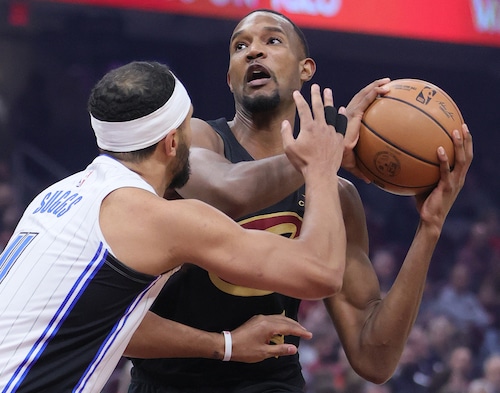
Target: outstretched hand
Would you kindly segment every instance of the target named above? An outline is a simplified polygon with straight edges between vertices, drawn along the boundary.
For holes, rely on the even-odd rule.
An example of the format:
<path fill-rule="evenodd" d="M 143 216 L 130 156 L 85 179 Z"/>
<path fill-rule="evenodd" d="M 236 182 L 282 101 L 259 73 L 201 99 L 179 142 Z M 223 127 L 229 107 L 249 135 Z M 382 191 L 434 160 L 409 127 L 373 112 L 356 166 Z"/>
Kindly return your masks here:
<path fill-rule="evenodd" d="M 356 158 L 353 150 L 358 141 L 362 117 L 367 108 L 373 103 L 377 96 L 382 95 L 389 91 L 383 86 L 390 82 L 390 78 L 382 78 L 371 83 L 358 92 L 351 100 L 346 107 L 339 107 L 339 113 L 346 115 L 348 119 L 346 135 L 344 141 L 344 149 L 342 163 L 342 167 L 354 175 L 368 183 L 371 181 L 357 168 Z"/>
<path fill-rule="evenodd" d="M 273 357 L 292 355 L 297 354 L 297 348 L 294 344 L 275 343 L 277 337 L 291 335 L 306 339 L 310 339 L 312 334 L 294 320 L 281 315 L 258 315 L 253 317 L 244 324 L 231 332 L 232 336 L 232 355 L 231 360 L 240 362 L 251 363 L 255 363 Z"/>
<path fill-rule="evenodd" d="M 316 84 L 311 85 L 311 109 L 299 91 L 295 91 L 293 94 L 300 120 L 300 131 L 298 136 L 295 140 L 292 133 L 292 128 L 289 122 L 285 120 L 282 124 L 282 133 L 284 149 L 288 158 L 295 168 L 304 174 L 305 170 L 312 169 L 323 174 L 326 173 L 337 173 L 340 167 L 343 151 L 343 135 L 339 133 L 335 132 L 335 128 L 327 124 L 325 117 L 325 106 L 333 106 L 332 94 L 330 89 L 325 89 L 325 103 L 321 96 L 320 87 Z"/>

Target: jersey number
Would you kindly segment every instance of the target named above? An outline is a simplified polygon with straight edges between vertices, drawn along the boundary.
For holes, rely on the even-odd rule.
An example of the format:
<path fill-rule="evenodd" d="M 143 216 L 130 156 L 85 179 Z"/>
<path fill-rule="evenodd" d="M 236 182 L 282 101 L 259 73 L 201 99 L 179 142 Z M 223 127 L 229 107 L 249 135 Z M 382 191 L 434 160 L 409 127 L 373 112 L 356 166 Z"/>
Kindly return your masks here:
<path fill-rule="evenodd" d="M 38 234 L 33 232 L 21 232 L 10 242 L 0 256 L 0 284 L 8 273 L 16 261 L 19 257 L 24 251 L 31 242 Z"/>

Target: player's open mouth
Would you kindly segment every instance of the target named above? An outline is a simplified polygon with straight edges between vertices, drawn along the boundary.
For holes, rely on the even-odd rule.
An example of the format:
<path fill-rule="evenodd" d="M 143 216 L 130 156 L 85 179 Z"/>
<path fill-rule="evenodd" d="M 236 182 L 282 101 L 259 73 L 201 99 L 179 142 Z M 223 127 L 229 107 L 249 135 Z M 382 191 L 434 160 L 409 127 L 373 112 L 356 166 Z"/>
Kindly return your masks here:
<path fill-rule="evenodd" d="M 270 73 L 266 68 L 258 64 L 256 64 L 249 67 L 246 76 L 246 82 L 252 86 L 259 86 L 264 84 L 268 82 L 270 78 Z"/>

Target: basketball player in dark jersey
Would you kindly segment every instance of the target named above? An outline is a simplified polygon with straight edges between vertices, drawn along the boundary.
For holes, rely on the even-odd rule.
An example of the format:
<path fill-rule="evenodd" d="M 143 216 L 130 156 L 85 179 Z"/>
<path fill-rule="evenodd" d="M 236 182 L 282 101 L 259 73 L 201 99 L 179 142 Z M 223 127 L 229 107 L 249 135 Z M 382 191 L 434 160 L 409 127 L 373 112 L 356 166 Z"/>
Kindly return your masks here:
<path fill-rule="evenodd" d="M 299 300 L 276 293 L 235 286 L 193 265 L 184 265 L 179 273 L 175 274 L 163 289 L 152 310 L 159 315 L 203 330 L 212 331 L 233 330 L 248 320 L 251 316 L 261 314 L 282 314 L 297 320 Z M 236 386 L 254 385 L 255 392 L 265 391 L 260 383 L 270 379 L 274 385 L 280 383 L 297 387 L 300 392 L 304 384 L 298 360 L 298 354 L 294 355 L 268 359 L 251 365 L 237 362 L 223 362 L 211 359 L 134 359 L 134 378 L 154 381 L 159 385 L 191 388 L 197 391 L 203 386 L 203 392 L 213 391 L 218 392 L 233 392 Z M 300 233 L 302 218 L 304 211 L 304 186 L 300 188 L 281 201 L 256 213 L 242 217 L 238 221 L 243 227 L 270 231 L 295 239 Z M 226 119 L 222 118 L 209 123 L 224 141 L 224 153 L 227 159 L 234 163 L 254 160 L 236 139 L 228 125 Z M 294 336 L 286 336 L 287 341 L 298 346 L 298 338 Z M 285 341 L 282 336 L 273 337 L 275 344 Z M 176 302 L 171 301 L 171 296 L 175 296 Z M 201 296 L 193 296 L 194 292 Z M 143 392 L 148 390 L 136 390 Z"/>
<path fill-rule="evenodd" d="M 293 125 L 296 111 L 291 93 L 314 76 L 315 64 L 308 54 L 307 46 L 300 30 L 284 16 L 268 11 L 256 11 L 243 18 L 231 36 L 228 83 L 235 99 L 236 114 L 232 122 L 221 119 L 209 123 L 193 119 L 193 147 L 191 180 L 180 192 L 183 197 L 197 197 L 226 212 L 243 226 L 271 231 L 293 238 L 299 234 L 304 198 L 303 181 L 290 167 L 282 153 L 280 127 L 285 118 Z M 298 300 L 277 294 L 235 286 L 208 272 L 189 265 L 185 265 L 168 283 L 152 308 L 153 312 L 135 334 L 126 352 L 135 359 L 129 393 L 224 392 L 244 393 L 287 392 L 304 392 L 304 385 L 298 355 L 269 357 L 269 353 L 258 354 L 264 347 L 233 339 L 232 363 L 210 355 L 210 340 L 204 341 L 200 331 L 219 332 L 230 329 L 239 338 L 242 330 L 236 328 L 256 314 L 282 314 L 297 319 Z M 466 125 L 454 135 L 456 166 L 451 172 L 445 154 L 437 152 L 441 162 L 441 181 L 431 194 L 416 197 L 420 220 L 416 234 L 395 283 L 387 296 L 382 300 L 377 279 L 368 257 L 368 235 L 361 200 L 353 185 L 345 179 L 338 180 L 348 243 L 346 269 L 341 293 L 324 301 L 351 365 L 358 374 L 374 383 L 381 383 L 390 378 L 395 369 L 418 311 L 429 263 L 446 217 L 463 185 L 465 176 L 472 159 L 472 141 Z M 353 152 L 362 113 L 378 94 L 385 94 L 383 86 L 389 79 L 381 79 L 370 84 L 356 95 L 344 111 L 349 119 L 342 166 L 357 174 Z M 269 345 L 285 341 L 298 345 L 298 338 L 269 336 Z M 200 330 L 171 330 L 173 320 Z M 168 297 L 177 301 L 161 301 Z M 144 360 L 138 358 L 161 358 Z"/>

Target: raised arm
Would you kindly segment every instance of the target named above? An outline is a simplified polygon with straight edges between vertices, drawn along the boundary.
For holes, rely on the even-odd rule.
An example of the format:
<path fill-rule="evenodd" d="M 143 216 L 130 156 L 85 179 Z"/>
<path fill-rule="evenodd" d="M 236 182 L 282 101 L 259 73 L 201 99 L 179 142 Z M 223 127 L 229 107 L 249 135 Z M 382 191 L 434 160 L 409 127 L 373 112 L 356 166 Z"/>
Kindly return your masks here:
<path fill-rule="evenodd" d="M 190 151 L 190 162 L 192 173 L 188 182 L 183 188 L 176 191 L 184 198 L 194 198 L 199 199 L 217 208 L 235 219 L 259 210 L 276 203 L 299 188 L 304 183 L 303 176 L 290 163 L 285 154 L 257 160 L 232 163 L 221 154 L 207 148 L 197 147 L 192 147 Z M 210 134 L 214 138 L 219 138 L 206 122 L 200 127 L 206 130 L 205 134 Z M 200 130 L 199 124 L 196 133 L 193 127 L 193 141 L 198 140 L 197 134 Z"/>
<path fill-rule="evenodd" d="M 417 197 L 417 208 L 420 214 L 420 221 L 415 236 L 393 286 L 385 298 L 381 298 L 378 282 L 368 257 L 368 238 L 361 203 L 357 194 L 349 187 L 341 194 L 348 245 L 343 288 L 340 294 L 325 300 L 326 305 L 340 337 L 347 355 L 353 368 L 363 377 L 377 383 L 382 383 L 391 377 L 397 365 L 409 334 L 417 315 L 422 297 L 429 265 L 446 217 L 464 183 L 465 177 L 472 160 L 472 140 L 465 124 L 461 132 L 456 132 L 454 136 L 455 154 L 456 160 L 454 169 L 451 173 L 446 155 L 441 150 L 438 154 L 441 164 L 441 179 L 438 185 L 430 195 Z"/>
<path fill-rule="evenodd" d="M 232 163 L 225 158 L 222 140 L 209 124 L 202 120 L 194 118 L 191 123 L 193 134 L 193 142 L 190 157 L 192 172 L 189 182 L 182 188 L 176 191 L 184 198 L 194 198 L 199 199 L 217 208 L 233 218 L 241 217 L 264 208 L 278 202 L 293 192 L 304 183 L 304 179 L 300 172 L 296 171 L 284 154 L 257 160 L 237 163 Z M 383 94 L 388 91 L 382 87 L 391 80 L 385 77 L 375 81 L 366 86 L 354 96 L 347 107 L 340 110 L 349 118 L 345 140 L 342 167 L 361 178 L 367 180 L 357 168 L 353 150 L 358 138 L 361 118 L 365 110 L 379 94 Z M 329 93 L 324 96 L 324 104 L 333 106 L 333 96 Z"/>

